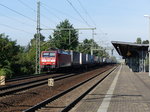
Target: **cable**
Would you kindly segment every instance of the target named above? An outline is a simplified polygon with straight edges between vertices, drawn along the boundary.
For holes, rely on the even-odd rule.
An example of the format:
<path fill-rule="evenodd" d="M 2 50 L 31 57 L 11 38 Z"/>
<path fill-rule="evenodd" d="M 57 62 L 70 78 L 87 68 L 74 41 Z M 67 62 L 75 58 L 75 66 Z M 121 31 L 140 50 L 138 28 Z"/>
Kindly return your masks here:
<path fill-rule="evenodd" d="M 8 9 L 13 12 L 22 16 L 30 20 L 31 21 L 35 22 L 37 21 L 27 16 L 20 13 L 21 12 L 15 11 L 15 10 L 8 7 L 2 4 L 0 4 L 2 6 Z M 48 27 L 48 26 L 41 24 L 42 25 L 46 27 Z"/>
<path fill-rule="evenodd" d="M 73 5 L 69 0 L 66 0 L 72 7 L 80 17 L 87 25 L 88 26 L 90 27 L 91 25 L 88 24 L 88 23 L 82 16 L 79 12 Z"/>
<path fill-rule="evenodd" d="M 34 12 L 36 13 L 36 10 L 31 7 L 20 0 L 18 0 L 19 2 L 25 6 L 30 9 Z M 47 19 L 48 20 L 49 20 L 45 15 L 41 14 L 41 15 Z"/>
<path fill-rule="evenodd" d="M 15 10 L 8 7 L 2 4 L 0 4 L 1 6 L 6 8 L 13 12 L 22 16 L 34 22 L 36 22 L 36 21 L 29 17 L 20 13 L 17 11 L 15 11 Z"/>
<path fill-rule="evenodd" d="M 70 15 L 65 12 L 63 12 L 55 8 L 50 8 L 57 12 L 66 16 L 70 16 L 72 19 L 82 22 L 84 22 Z M 45 7 L 49 8 L 47 4 L 43 3 L 42 3 Z"/>
<path fill-rule="evenodd" d="M 19 31 L 30 34 L 34 34 L 33 33 L 23 30 L 16 28 L 5 24 L 1 24 L 0 22 L 0 25 L 8 28 L 11 29 Z"/>
<path fill-rule="evenodd" d="M 26 7 L 30 9 L 35 12 L 37 11 L 22 1 L 20 0 L 17 1 L 19 2 L 25 6 Z"/>
<path fill-rule="evenodd" d="M 34 12 L 36 13 L 36 10 L 31 7 L 22 1 L 20 0 L 17 1 L 19 2 L 25 6 L 26 7 L 30 9 Z M 47 19 L 48 20 L 49 20 L 45 15 L 41 14 L 41 15 Z M 42 25 L 46 27 L 48 27 L 48 26 L 41 24 Z"/>
<path fill-rule="evenodd" d="M 46 11 L 49 13 L 49 11 L 47 7 L 45 7 L 45 6 L 42 2 L 42 5 L 41 5 L 45 10 Z M 52 12 L 50 13 L 58 19 L 62 21 L 62 19 L 53 13 Z"/>
<path fill-rule="evenodd" d="M 1 15 L 8 18 L 8 19 L 16 21 L 24 25 L 26 25 L 32 27 L 35 25 L 28 24 L 17 19 L 12 17 L 10 17 L 6 15 L 1 13 Z"/>
<path fill-rule="evenodd" d="M 40 15 L 43 17 L 49 21 L 50 21 L 50 20 L 56 24 L 57 24 L 56 21 L 54 21 L 43 14 Z M 49 28 L 49 27 L 42 24 L 44 26 L 48 28 Z"/>
<path fill-rule="evenodd" d="M 87 11 L 83 6 L 81 2 L 79 1 L 81 0 L 77 0 L 82 8 L 91 20 L 96 27 L 96 24 L 92 18 Z"/>
<path fill-rule="evenodd" d="M 93 19 L 84 7 L 80 1 L 81 0 L 77 0 L 82 8 L 91 20 L 95 26 L 97 26 Z M 102 29 L 99 28 L 100 32 L 104 33 Z"/>

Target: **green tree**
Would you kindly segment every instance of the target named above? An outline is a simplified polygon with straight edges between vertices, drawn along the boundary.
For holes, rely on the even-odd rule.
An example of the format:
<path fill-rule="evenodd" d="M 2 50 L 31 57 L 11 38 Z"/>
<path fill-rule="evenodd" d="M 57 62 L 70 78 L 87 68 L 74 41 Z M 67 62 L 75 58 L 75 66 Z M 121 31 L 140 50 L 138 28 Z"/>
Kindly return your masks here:
<path fill-rule="evenodd" d="M 18 59 L 17 54 L 18 56 L 20 46 L 16 45 L 16 41 L 12 41 L 12 40 L 8 38 L 8 36 L 4 34 L 0 34 L 0 75 L 7 75 L 11 76 L 13 74 L 15 67 L 14 69 L 15 63 Z"/>
<path fill-rule="evenodd" d="M 17 66 L 18 69 L 14 72 L 19 75 L 21 74 L 22 75 L 29 74 L 27 75 L 34 73 L 35 69 L 35 56 L 34 58 L 35 54 L 35 50 L 32 50 L 36 47 L 33 48 L 31 45 L 30 48 L 28 48 L 22 47 L 22 48 L 19 53 L 18 55 L 19 59 L 16 63 L 18 67 Z"/>
<path fill-rule="evenodd" d="M 91 50 L 92 42 L 94 41 L 92 39 L 88 40 L 89 39 L 85 39 L 82 43 L 79 44 L 78 49 L 79 52 L 90 54 Z"/>
<path fill-rule="evenodd" d="M 28 49 L 24 51 L 26 51 L 28 52 L 24 52 L 20 55 L 22 55 L 23 60 L 21 60 L 21 63 L 24 63 L 24 66 L 22 70 L 24 70 L 24 73 L 34 73 L 35 69 L 35 63 L 36 49 L 36 39 L 38 35 L 36 34 L 35 34 L 33 39 L 31 39 L 29 46 L 28 44 Z M 44 39 L 45 41 L 45 35 L 44 37 L 41 33 L 40 36 L 40 42 L 42 46 L 44 42 L 45 43 Z M 41 51 L 43 51 L 43 45 L 41 48 Z"/>
<path fill-rule="evenodd" d="M 137 44 L 141 44 L 142 42 L 141 38 L 139 36 L 136 41 Z"/>
<path fill-rule="evenodd" d="M 74 28 L 72 24 L 69 24 L 71 23 L 67 20 L 62 21 L 64 22 L 59 22 L 61 23 L 57 25 L 56 28 L 56 29 L 53 34 L 53 39 L 51 41 L 56 45 L 52 45 L 55 46 L 56 48 L 68 50 L 69 49 L 73 50 L 76 49 L 77 45 L 78 47 L 78 34 L 76 30 Z M 66 29 L 71 29 L 69 30 L 64 30 Z"/>
<path fill-rule="evenodd" d="M 109 55 L 105 50 L 104 48 L 100 46 L 94 41 L 92 40 L 94 39 L 87 40 L 89 39 L 85 39 L 83 42 L 78 45 L 78 51 L 84 53 L 90 54 L 91 52 L 91 48 L 93 47 L 95 49 L 100 49 L 98 50 L 94 50 L 93 53 L 94 55 L 104 57 L 109 57 Z"/>
<path fill-rule="evenodd" d="M 149 41 L 147 40 L 143 40 L 142 44 L 149 44 Z"/>
<path fill-rule="evenodd" d="M 18 66 L 16 71 L 14 72 L 17 74 L 22 74 L 20 75 L 29 74 L 33 74 L 35 71 L 35 63 L 36 47 L 36 40 L 37 34 L 35 34 L 33 39 L 31 39 L 31 40 L 27 46 L 28 47 L 20 47 L 20 51 L 18 55 L 19 60 L 16 62 L 17 66 Z M 44 37 L 41 33 L 40 35 L 40 39 L 41 45 L 46 41 L 44 41 L 45 37 L 45 35 Z M 41 50 L 43 50 L 42 47 Z"/>

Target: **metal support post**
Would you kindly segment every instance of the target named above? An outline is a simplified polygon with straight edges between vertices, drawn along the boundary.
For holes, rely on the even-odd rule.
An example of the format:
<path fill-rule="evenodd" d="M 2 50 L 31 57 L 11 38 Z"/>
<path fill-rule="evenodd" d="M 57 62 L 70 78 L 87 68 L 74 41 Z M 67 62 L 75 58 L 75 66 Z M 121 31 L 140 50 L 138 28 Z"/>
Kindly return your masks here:
<path fill-rule="evenodd" d="M 41 70 L 40 65 L 40 1 L 38 1 L 37 4 L 37 29 L 36 42 L 36 68 L 35 72 L 36 74 L 40 74 Z"/>
<path fill-rule="evenodd" d="M 71 30 L 69 30 L 69 46 L 71 43 Z"/>
<path fill-rule="evenodd" d="M 92 29 L 92 37 L 93 41 L 91 47 L 91 55 L 93 55 L 94 43 L 94 29 Z"/>
<path fill-rule="evenodd" d="M 150 15 L 149 18 L 149 46 L 148 50 L 149 56 L 149 77 L 150 75 Z"/>
<path fill-rule="evenodd" d="M 149 46 L 148 50 L 149 56 L 149 77 L 150 75 L 150 15 L 144 15 L 145 18 L 146 16 L 149 20 L 149 30 L 148 28 L 149 32 L 148 31 L 149 34 Z"/>
<path fill-rule="evenodd" d="M 149 32 L 148 31 L 149 34 L 149 46 L 148 50 L 149 56 L 149 77 L 150 75 L 150 16 L 148 16 L 149 22 L 149 30 L 148 28 Z"/>

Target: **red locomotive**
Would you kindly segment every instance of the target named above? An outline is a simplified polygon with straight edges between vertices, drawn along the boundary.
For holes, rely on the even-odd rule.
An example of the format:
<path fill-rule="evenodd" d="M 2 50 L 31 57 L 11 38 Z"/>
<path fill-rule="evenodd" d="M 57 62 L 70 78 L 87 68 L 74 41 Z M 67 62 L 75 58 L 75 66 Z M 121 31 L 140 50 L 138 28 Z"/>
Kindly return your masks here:
<path fill-rule="evenodd" d="M 40 61 L 41 68 L 58 68 L 71 66 L 71 57 L 70 52 L 65 51 L 61 50 L 54 50 L 50 51 L 42 51 Z"/>

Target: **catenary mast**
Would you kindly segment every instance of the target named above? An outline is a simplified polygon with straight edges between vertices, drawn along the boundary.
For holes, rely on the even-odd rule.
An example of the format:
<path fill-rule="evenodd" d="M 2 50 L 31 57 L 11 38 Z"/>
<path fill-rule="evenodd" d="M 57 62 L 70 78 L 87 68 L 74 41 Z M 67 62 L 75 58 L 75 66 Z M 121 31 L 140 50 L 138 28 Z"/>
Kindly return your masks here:
<path fill-rule="evenodd" d="M 40 0 L 38 0 L 37 3 L 37 29 L 36 42 L 36 68 L 35 72 L 36 74 L 40 74 L 40 70 L 41 72 L 40 68 L 41 70 L 40 65 L 40 29 L 41 31 L 40 26 Z"/>

